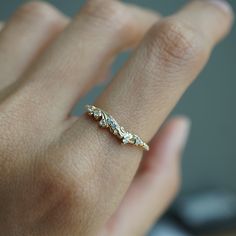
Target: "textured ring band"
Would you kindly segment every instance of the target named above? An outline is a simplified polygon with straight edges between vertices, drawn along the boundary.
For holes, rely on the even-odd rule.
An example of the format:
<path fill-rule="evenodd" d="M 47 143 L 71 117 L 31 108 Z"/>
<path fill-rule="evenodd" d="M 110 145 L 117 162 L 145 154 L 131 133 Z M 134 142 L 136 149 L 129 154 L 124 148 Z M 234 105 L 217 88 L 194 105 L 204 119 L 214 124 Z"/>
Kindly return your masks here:
<path fill-rule="evenodd" d="M 121 126 L 118 123 L 113 117 L 106 112 L 92 105 L 86 105 L 86 110 L 89 116 L 93 116 L 96 120 L 99 120 L 99 123 L 100 127 L 107 128 L 109 128 L 110 132 L 116 136 L 121 140 L 123 144 L 132 144 L 141 147 L 145 150 L 147 151 L 149 150 L 149 146 L 144 142 L 143 141 L 138 135 L 125 131 L 125 129 Z"/>

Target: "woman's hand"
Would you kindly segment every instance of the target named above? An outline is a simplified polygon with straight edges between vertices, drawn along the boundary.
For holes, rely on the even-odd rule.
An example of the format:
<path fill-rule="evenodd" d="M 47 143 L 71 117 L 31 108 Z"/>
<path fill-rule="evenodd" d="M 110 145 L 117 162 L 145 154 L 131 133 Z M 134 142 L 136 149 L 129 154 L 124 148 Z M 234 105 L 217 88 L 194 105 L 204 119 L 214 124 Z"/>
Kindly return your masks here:
<path fill-rule="evenodd" d="M 188 119 L 180 117 L 172 120 L 156 135 L 155 134 L 181 96 L 205 65 L 212 49 L 218 41 L 224 37 L 229 30 L 232 22 L 232 12 L 226 3 L 219 1 L 194 1 L 174 15 L 163 19 L 157 14 L 112 0 L 89 0 L 72 22 L 47 3 L 32 2 L 22 6 L 4 26 L 0 34 L 0 99 L 0 223 L 1 235 L 39 236 L 82 235 L 136 236 L 145 234 L 155 220 L 165 209 L 176 194 L 179 184 L 179 157 L 186 141 L 189 124 Z M 120 144 L 109 133 L 102 130 L 92 121 L 85 116 L 75 117 L 69 115 L 74 104 L 92 87 L 104 78 L 114 57 L 123 50 L 137 47 L 134 54 L 97 100 L 95 104 L 112 114 L 124 127 L 138 134 L 146 141 L 150 143 L 151 151 L 145 153 L 141 163 L 142 153 L 139 148 Z"/>

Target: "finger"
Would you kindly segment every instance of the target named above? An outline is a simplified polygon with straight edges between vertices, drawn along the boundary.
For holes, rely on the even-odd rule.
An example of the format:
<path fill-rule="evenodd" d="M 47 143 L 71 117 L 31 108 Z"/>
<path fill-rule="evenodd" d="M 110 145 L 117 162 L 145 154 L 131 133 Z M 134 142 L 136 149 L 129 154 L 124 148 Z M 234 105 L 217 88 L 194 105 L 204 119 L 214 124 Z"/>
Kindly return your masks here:
<path fill-rule="evenodd" d="M 126 46 L 127 49 L 136 47 L 140 41 L 144 36 L 147 31 L 148 30 L 152 27 L 151 26 L 159 20 L 161 19 L 161 14 L 156 11 L 149 9 L 141 8 L 138 6 L 130 4 L 126 4 L 127 10 L 128 11 L 129 11 L 132 18 L 136 20 L 136 25 L 139 26 L 139 30 L 137 30 L 137 36 L 133 38 L 133 41 L 129 41 L 131 42 Z"/>
<path fill-rule="evenodd" d="M 153 24 L 158 21 L 161 17 L 162 16 L 158 13 L 149 9 L 148 10 L 131 4 L 126 4 L 127 9 L 130 13 L 131 14 L 133 19 L 138 19 L 137 25 L 139 25 L 140 32 L 139 30 L 138 35 L 138 36 L 128 43 L 123 45 L 123 49 L 121 46 L 120 50 L 117 50 L 117 54 L 121 52 L 129 49 L 133 49 L 138 46 L 139 43 L 147 31 L 151 26 Z M 101 68 L 101 70 L 99 74 L 98 73 L 95 79 L 96 79 L 98 83 L 104 81 L 104 79 L 108 78 L 110 73 L 109 69 L 113 62 L 115 58 L 115 57 L 110 59 L 110 61 L 105 61 L 103 66 L 99 68 Z M 94 84 L 92 80 L 85 90 L 84 91 L 83 94 L 88 92 L 88 90 L 92 88 Z"/>
<path fill-rule="evenodd" d="M 207 61 L 210 52 L 213 46 L 224 36 L 230 27 L 232 19 L 231 15 L 226 12 L 212 1 L 194 1 L 176 15 L 162 21 L 153 27 L 136 53 L 102 95 L 97 102 L 98 106 L 103 108 L 111 113 L 126 127 L 130 127 L 130 129 L 143 136 L 146 141 L 150 140 L 156 129 L 160 126 L 167 115 L 176 103 L 185 90 L 201 70 Z M 136 117 L 136 123 L 131 119 L 127 119 L 127 117 Z M 221 21 L 221 27 L 219 27 L 219 21 Z M 153 115 L 146 115 L 150 113 Z"/>
<path fill-rule="evenodd" d="M 32 62 L 64 28 L 68 22 L 67 18 L 51 6 L 45 3 L 37 2 L 30 2 L 19 8 L 9 21 L 5 25 L 4 29 L 0 32 L 0 69 L 1 73 L 0 84 L 0 90 L 8 86 L 17 80 L 29 66 Z"/>
<path fill-rule="evenodd" d="M 232 21 L 232 16 L 230 12 L 219 6 L 211 1 L 195 1 L 178 13 L 170 18 L 164 20 L 152 28 L 134 55 L 128 62 L 123 69 L 111 83 L 96 103 L 97 106 L 107 111 L 123 126 L 128 130 L 141 136 L 145 141 L 149 141 L 186 89 L 201 70 L 208 58 L 210 51 L 217 41 L 224 36 L 229 29 Z M 83 116 L 66 132 L 65 136 L 74 148 L 82 151 L 89 141 L 90 144 L 89 149 L 90 154 L 86 161 L 91 161 L 98 170 L 101 165 L 100 172 L 96 173 L 101 177 L 101 183 L 105 179 L 106 190 L 102 189 L 103 198 L 110 197 L 109 191 L 113 190 L 113 196 L 111 210 L 120 199 L 128 187 L 139 164 L 142 155 L 140 151 L 136 148 L 125 146 L 120 146 L 110 133 L 101 131 L 94 122 Z M 219 28 L 219 21 L 222 21 Z M 207 26 L 204 22 L 208 21 Z M 208 29 L 210 33 L 206 33 Z M 112 186 L 116 186 L 115 190 Z M 186 15 L 188 18 L 186 22 Z"/>
<path fill-rule="evenodd" d="M 179 117 L 171 120 L 164 127 L 154 138 L 151 143 L 151 151 L 145 154 L 141 167 L 123 200 L 120 206 L 107 225 L 108 235 L 112 235 L 116 236 L 123 235 L 146 235 L 146 234 L 157 219 L 166 209 L 175 196 L 179 188 L 180 178 L 180 156 L 185 146 L 189 131 L 190 123 L 188 119 Z"/>
<path fill-rule="evenodd" d="M 64 120 L 67 116 L 73 105 L 82 94 L 93 84 L 104 65 L 110 64 L 111 59 L 120 51 L 128 47 L 135 46 L 154 22 L 158 19 L 157 15 L 148 11 L 139 9 L 137 7 L 133 8 L 129 5 L 127 6 L 117 1 L 103 0 L 87 1 L 87 4 L 82 9 L 68 28 L 54 44 L 44 55 L 27 77 L 29 82 L 22 93 L 38 94 L 41 104 L 50 101 L 50 111 L 52 106 L 57 113 L 56 118 Z M 45 107 L 48 114 L 48 107 Z M 53 95 L 58 94 L 58 96 Z"/>

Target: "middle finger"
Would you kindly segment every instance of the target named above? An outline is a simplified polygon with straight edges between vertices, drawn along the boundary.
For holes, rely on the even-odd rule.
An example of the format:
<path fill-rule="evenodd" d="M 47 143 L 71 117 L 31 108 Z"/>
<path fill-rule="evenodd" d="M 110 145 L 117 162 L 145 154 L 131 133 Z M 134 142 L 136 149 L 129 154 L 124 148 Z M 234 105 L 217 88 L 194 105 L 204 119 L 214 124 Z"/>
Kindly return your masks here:
<path fill-rule="evenodd" d="M 88 2 L 69 26 L 30 71 L 26 76 L 27 79 L 25 84 L 17 90 L 22 94 L 27 94 L 45 105 L 43 108 L 48 115 L 61 121 L 65 119 L 74 104 L 77 100 L 97 79 L 102 68 L 121 50 L 128 47 L 133 46 L 142 38 L 144 34 L 158 18 L 157 15 L 148 11 L 125 5 L 115 0 L 96 0 Z M 53 115 L 48 113 L 52 106 L 57 113 Z M 45 104 L 49 104 L 48 108 Z"/>

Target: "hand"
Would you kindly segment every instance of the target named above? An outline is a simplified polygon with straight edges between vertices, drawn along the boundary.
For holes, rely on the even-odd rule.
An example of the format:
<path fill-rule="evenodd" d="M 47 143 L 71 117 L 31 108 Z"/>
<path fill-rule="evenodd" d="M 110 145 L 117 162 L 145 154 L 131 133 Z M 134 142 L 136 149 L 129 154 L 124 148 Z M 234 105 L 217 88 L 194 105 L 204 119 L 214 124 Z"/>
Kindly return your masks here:
<path fill-rule="evenodd" d="M 232 21 L 232 12 L 226 3 L 219 1 L 194 1 L 172 16 L 162 19 L 158 14 L 112 0 L 92 0 L 87 2 L 75 18 L 71 21 L 46 3 L 31 2 L 21 7 L 4 26 L 0 34 L 0 88 L 1 92 L 0 113 L 0 226 L 2 235 L 38 236 L 83 235 L 94 235 L 131 236 L 144 235 L 155 220 L 166 208 L 177 192 L 180 178 L 179 169 L 181 152 L 186 141 L 190 121 L 182 117 L 173 119 L 163 127 L 159 133 L 155 134 L 181 96 L 204 66 L 214 45 L 229 32 Z M 126 128 L 138 134 L 146 141 L 150 143 L 151 150 L 144 154 L 141 164 L 142 152 L 140 148 L 127 145 L 120 145 L 110 133 L 99 128 L 96 123 L 86 116 L 76 117 L 69 115 L 74 104 L 93 86 L 104 78 L 114 57 L 124 49 L 138 47 L 130 59 L 94 104 L 109 112 Z"/>

